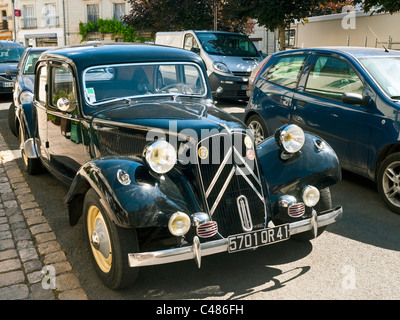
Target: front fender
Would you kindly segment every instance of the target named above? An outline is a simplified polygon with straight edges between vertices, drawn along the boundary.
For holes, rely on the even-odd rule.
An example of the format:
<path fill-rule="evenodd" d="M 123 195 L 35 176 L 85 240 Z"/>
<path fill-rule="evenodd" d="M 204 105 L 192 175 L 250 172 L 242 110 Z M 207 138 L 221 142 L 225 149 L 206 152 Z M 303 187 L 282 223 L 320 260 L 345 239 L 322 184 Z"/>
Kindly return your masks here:
<path fill-rule="evenodd" d="M 82 214 L 84 194 L 91 187 L 96 191 L 106 212 L 115 223 L 122 227 L 138 227 L 136 228 L 159 226 L 167 226 L 169 217 L 178 210 L 189 214 L 200 211 L 193 194 L 182 176 L 173 170 L 159 178 L 152 176 L 146 166 L 138 159 L 115 157 L 109 157 L 91 161 L 82 166 L 73 181 L 65 201 L 68 205 L 69 216 L 71 225 L 76 224 Z M 122 185 L 117 178 L 117 170 L 122 170 L 129 174 L 131 181 L 129 185 Z"/>
<path fill-rule="evenodd" d="M 27 104 L 22 104 L 22 105 L 18 113 L 18 117 L 19 119 L 20 125 L 23 125 L 24 130 L 27 137 L 32 139 L 35 135 L 36 113 L 36 109 L 33 104 L 34 103 L 25 103 Z"/>
<path fill-rule="evenodd" d="M 257 154 L 266 180 L 271 206 L 277 208 L 276 203 L 281 196 L 285 194 L 295 196 L 297 200 L 301 200 L 302 191 L 306 185 L 312 185 L 316 187 L 320 190 L 335 184 L 341 180 L 341 171 L 337 155 L 327 143 L 317 136 L 306 133 L 304 146 L 300 151 L 287 160 L 282 160 L 281 156 L 282 152 L 272 136 L 257 147 Z"/>

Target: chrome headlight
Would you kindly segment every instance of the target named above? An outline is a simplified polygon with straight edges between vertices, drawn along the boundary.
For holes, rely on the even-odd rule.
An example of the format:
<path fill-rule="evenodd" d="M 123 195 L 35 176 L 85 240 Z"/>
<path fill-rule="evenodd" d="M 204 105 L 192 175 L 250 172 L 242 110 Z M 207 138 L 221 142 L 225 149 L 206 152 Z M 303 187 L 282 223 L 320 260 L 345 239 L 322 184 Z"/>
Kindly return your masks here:
<path fill-rule="evenodd" d="M 283 126 L 276 131 L 275 135 L 275 139 L 278 145 L 282 148 L 289 153 L 295 153 L 299 151 L 303 147 L 305 140 L 305 135 L 302 129 L 296 125 L 290 124 L 292 125 L 287 125 Z"/>
<path fill-rule="evenodd" d="M 21 92 L 19 96 L 19 100 L 21 104 L 28 103 L 32 102 L 33 100 L 33 93 L 29 91 L 25 91 Z"/>
<path fill-rule="evenodd" d="M 316 187 L 312 186 L 308 186 L 306 187 L 305 187 L 302 194 L 302 198 L 305 205 L 309 207 L 314 207 L 319 201 L 320 197 L 320 193 L 318 189 Z"/>
<path fill-rule="evenodd" d="M 144 153 L 145 158 L 147 163 L 154 172 L 161 174 L 165 173 L 171 170 L 174 166 L 177 160 L 177 156 L 175 148 L 171 144 L 166 141 L 161 140 L 155 142 L 148 146 Z"/>

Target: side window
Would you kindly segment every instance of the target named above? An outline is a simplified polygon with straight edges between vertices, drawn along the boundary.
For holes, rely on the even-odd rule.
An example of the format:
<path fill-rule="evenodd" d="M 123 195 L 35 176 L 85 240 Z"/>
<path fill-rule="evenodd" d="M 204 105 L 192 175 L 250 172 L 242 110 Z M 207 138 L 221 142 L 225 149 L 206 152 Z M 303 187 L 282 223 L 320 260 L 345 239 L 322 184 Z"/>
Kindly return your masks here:
<path fill-rule="evenodd" d="M 76 102 L 77 98 L 76 97 L 76 91 L 73 80 L 73 76 L 71 70 L 66 68 L 60 67 L 53 67 L 51 74 L 51 104 L 53 107 L 57 107 L 57 101 L 61 98 L 65 98 L 72 102 Z"/>
<path fill-rule="evenodd" d="M 291 55 L 279 58 L 271 68 L 270 67 L 266 74 L 262 75 L 263 78 L 273 83 L 286 87 L 290 89 L 295 89 L 297 84 L 298 79 L 303 65 L 306 59 L 307 55 Z"/>
<path fill-rule="evenodd" d="M 323 56 L 317 57 L 310 70 L 305 89 L 305 92 L 326 98 L 341 101 L 342 93 L 350 93 L 363 94 L 364 87 L 362 82 L 353 69 L 346 61 L 335 58 Z"/>
<path fill-rule="evenodd" d="M 46 102 L 46 94 L 47 74 L 47 66 L 41 66 L 38 72 L 38 79 L 37 86 L 38 84 L 37 95 L 37 100 L 43 103 L 44 105 Z"/>
<path fill-rule="evenodd" d="M 186 34 L 188 35 L 185 35 L 184 45 L 184 49 L 189 50 L 189 51 L 193 48 L 199 48 L 199 46 L 196 40 L 191 34 Z"/>

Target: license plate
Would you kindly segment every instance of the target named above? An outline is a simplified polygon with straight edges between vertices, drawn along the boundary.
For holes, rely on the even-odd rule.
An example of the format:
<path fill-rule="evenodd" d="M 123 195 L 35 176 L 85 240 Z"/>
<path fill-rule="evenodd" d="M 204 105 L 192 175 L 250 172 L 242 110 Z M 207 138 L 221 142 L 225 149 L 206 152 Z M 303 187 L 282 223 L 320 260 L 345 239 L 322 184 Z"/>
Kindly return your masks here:
<path fill-rule="evenodd" d="M 3 85 L 1 86 L 6 87 L 13 87 L 14 85 L 14 83 L 12 82 L 3 82 Z"/>
<path fill-rule="evenodd" d="M 288 240 L 290 236 L 289 231 L 289 226 L 290 225 L 286 224 L 275 227 L 259 230 L 240 234 L 234 235 L 228 237 L 228 252 L 231 253 L 244 250 L 253 249 L 262 246 L 283 241 Z"/>

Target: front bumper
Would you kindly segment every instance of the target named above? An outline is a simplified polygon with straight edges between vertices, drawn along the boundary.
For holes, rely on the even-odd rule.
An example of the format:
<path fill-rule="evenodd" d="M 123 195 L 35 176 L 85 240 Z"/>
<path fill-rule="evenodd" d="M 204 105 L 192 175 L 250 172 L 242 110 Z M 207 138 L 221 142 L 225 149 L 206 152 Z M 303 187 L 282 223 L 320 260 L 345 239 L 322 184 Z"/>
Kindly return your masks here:
<path fill-rule="evenodd" d="M 223 76 L 212 72 L 209 76 L 209 80 L 211 91 L 215 92 L 218 88 L 222 88 L 224 90 L 218 96 L 218 98 L 243 99 L 248 99 L 247 94 L 248 87 L 249 83 L 248 80 L 248 76 Z"/>
<path fill-rule="evenodd" d="M 202 243 L 199 242 L 198 236 L 194 237 L 193 245 L 179 248 L 149 252 L 128 254 L 128 258 L 130 267 L 137 267 L 155 265 L 181 261 L 194 259 L 200 268 L 201 262 L 201 257 L 224 252 L 228 252 L 228 238 Z M 289 224 L 290 235 L 311 231 L 312 231 L 316 237 L 318 228 L 334 223 L 340 219 L 343 213 L 342 207 L 336 207 L 336 208 L 323 212 L 319 216 L 314 212 L 311 218 L 295 222 Z"/>

